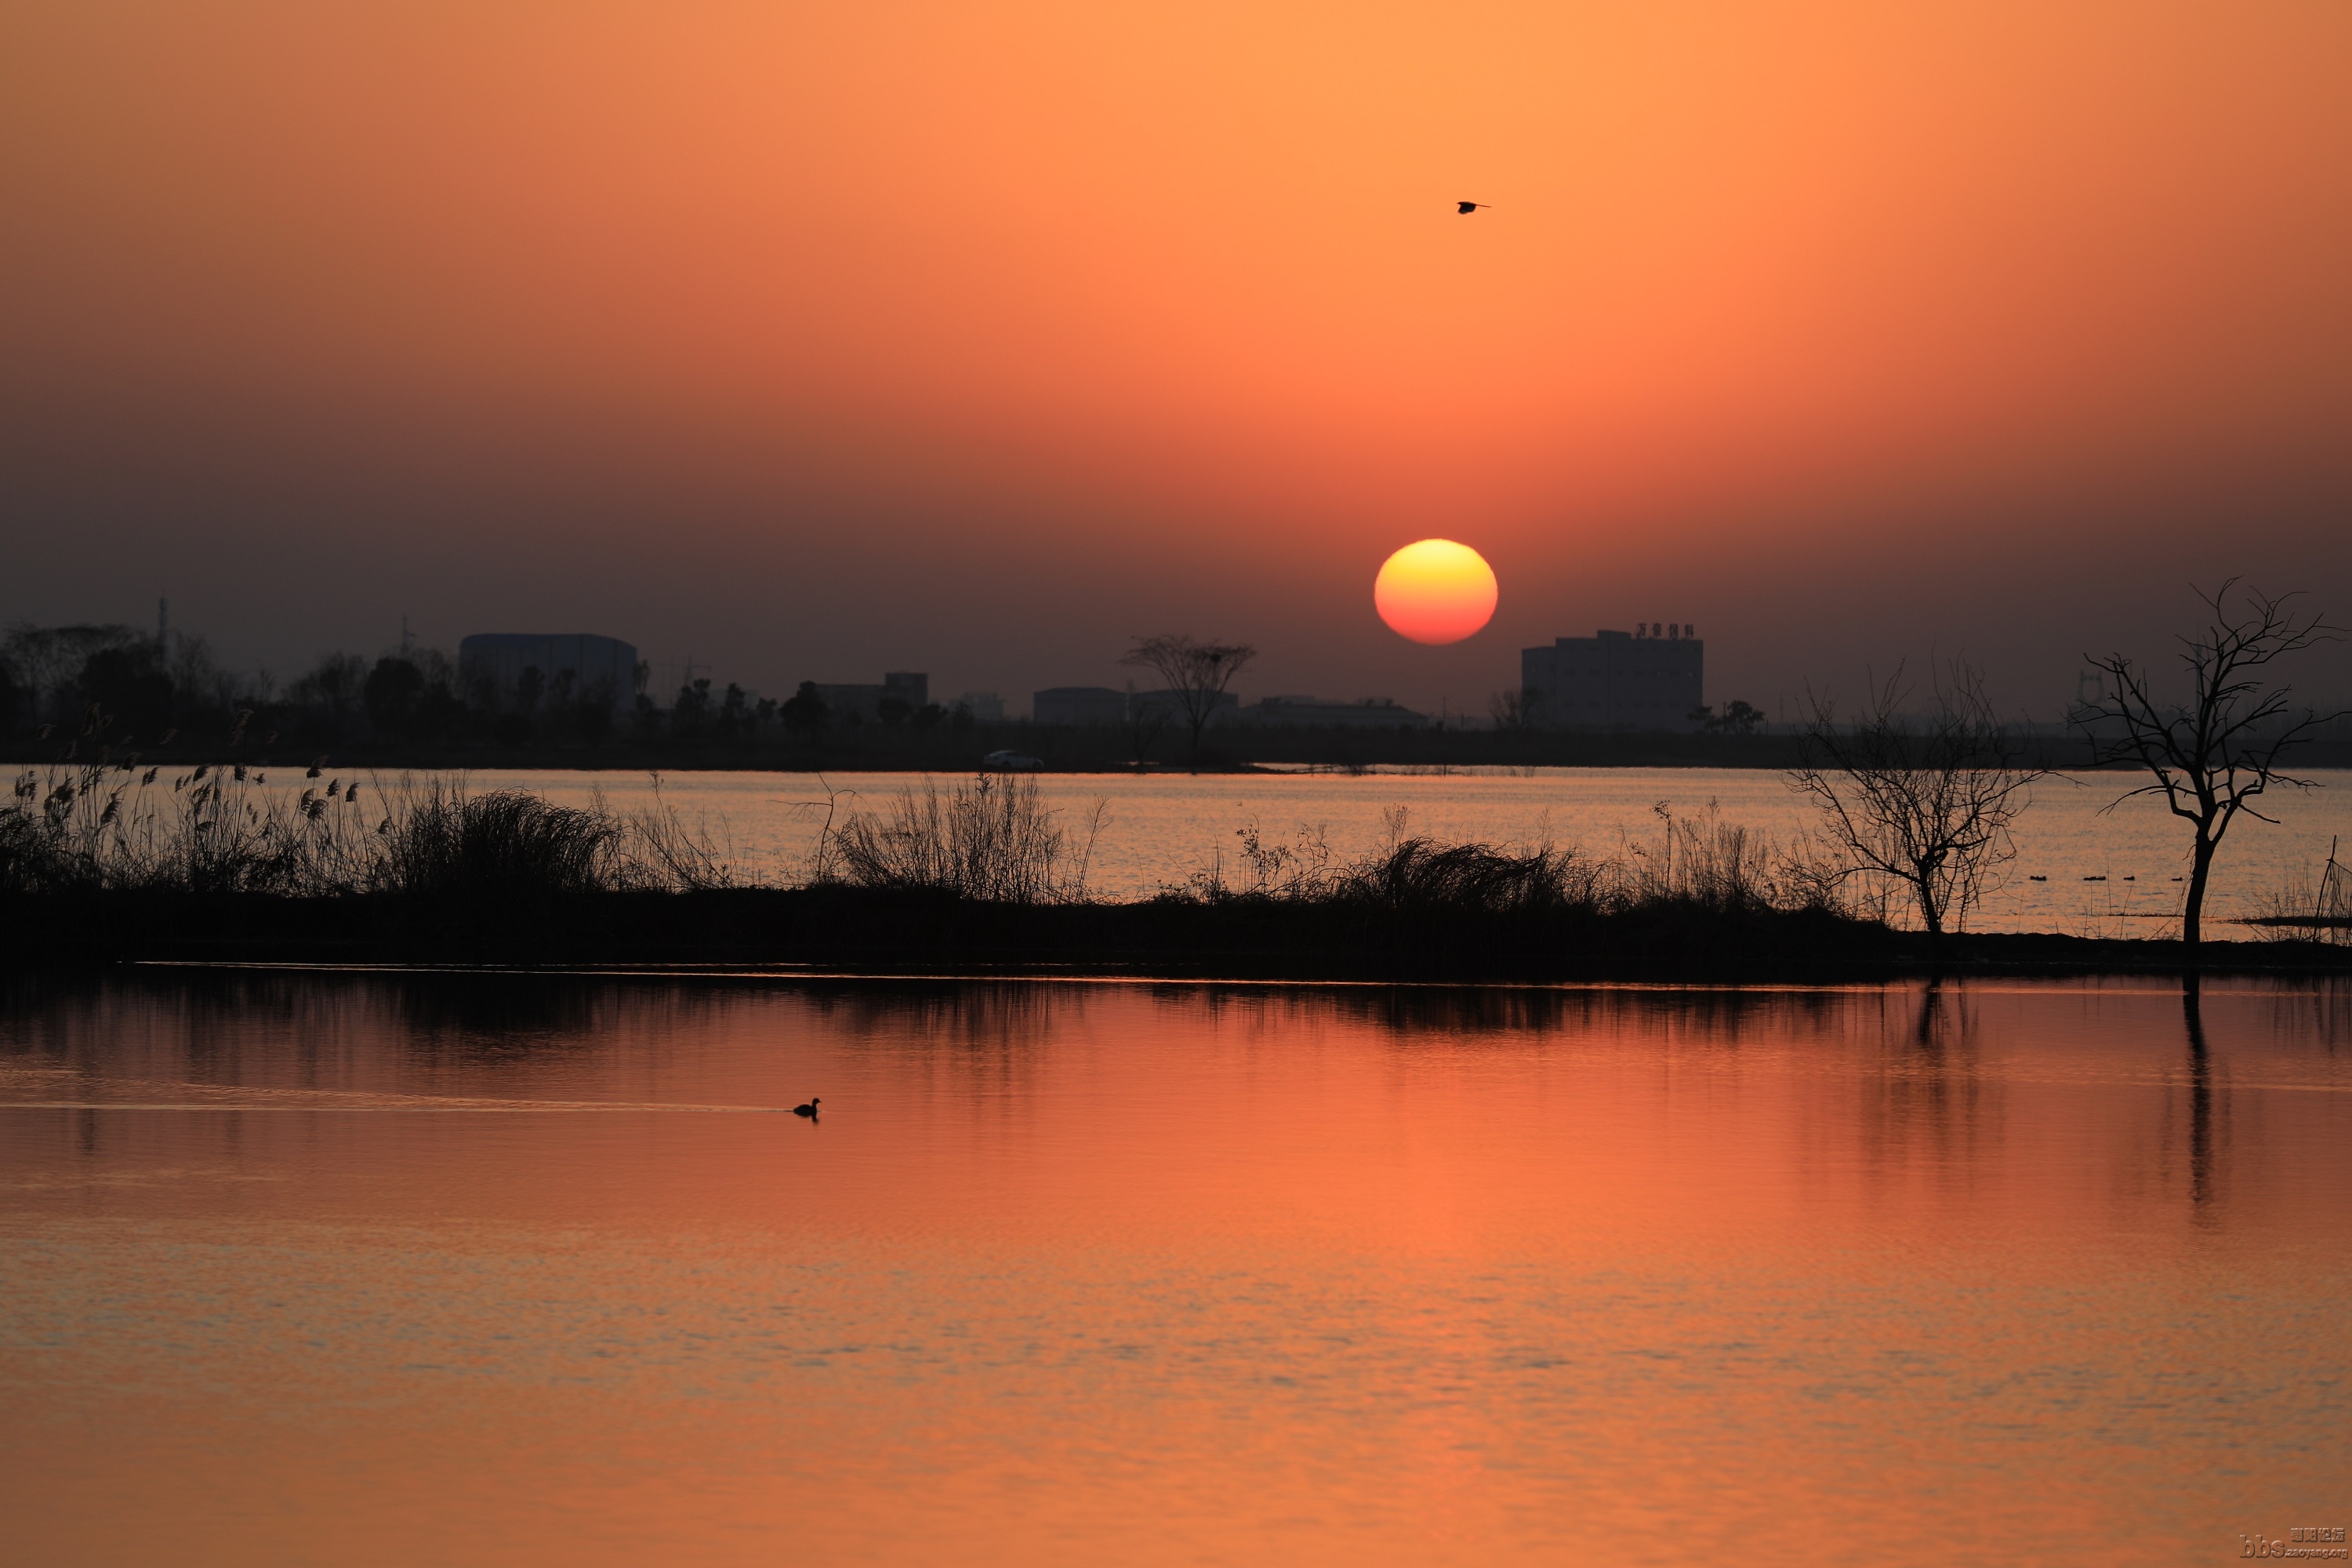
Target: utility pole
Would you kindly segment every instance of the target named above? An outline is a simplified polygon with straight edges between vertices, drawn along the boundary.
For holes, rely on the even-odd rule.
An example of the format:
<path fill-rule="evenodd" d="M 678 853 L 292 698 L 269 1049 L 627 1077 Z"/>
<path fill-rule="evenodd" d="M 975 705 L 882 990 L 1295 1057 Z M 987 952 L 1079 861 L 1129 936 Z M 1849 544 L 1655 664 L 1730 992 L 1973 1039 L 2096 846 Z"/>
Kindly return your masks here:
<path fill-rule="evenodd" d="M 401 615 L 401 631 L 399 644 L 401 657 L 405 659 L 413 649 L 413 637 L 410 629 L 408 615 L 404 612 Z"/>

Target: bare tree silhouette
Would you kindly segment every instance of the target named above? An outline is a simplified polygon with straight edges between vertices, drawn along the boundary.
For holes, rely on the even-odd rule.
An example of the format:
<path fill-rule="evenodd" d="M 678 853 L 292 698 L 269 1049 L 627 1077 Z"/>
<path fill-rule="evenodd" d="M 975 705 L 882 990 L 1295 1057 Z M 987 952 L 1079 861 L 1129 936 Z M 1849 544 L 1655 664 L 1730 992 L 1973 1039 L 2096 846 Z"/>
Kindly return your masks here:
<path fill-rule="evenodd" d="M 1524 736 L 1534 727 L 1540 695 L 1535 687 L 1525 688 L 1496 691 L 1490 695 L 1488 710 L 1492 726 L 1497 731 Z"/>
<path fill-rule="evenodd" d="M 1201 733 L 1231 682 L 1258 651 L 1252 645 L 1202 642 L 1188 636 L 1170 634 L 1139 639 L 1120 661 L 1125 666 L 1150 668 L 1162 678 L 1190 731 L 1192 763 L 1199 763 Z"/>
<path fill-rule="evenodd" d="M 1980 900 L 1997 868 L 2013 857 L 2012 824 L 2028 804 L 2028 786 L 2048 770 L 2027 763 L 2020 742 L 1999 720 L 1984 693 L 1981 673 L 1964 659 L 1955 659 L 1934 686 L 1927 711 L 1915 721 L 1899 710 L 1910 695 L 1899 668 L 1883 685 L 1874 685 L 1859 717 L 1841 722 L 1831 701 L 1808 694 L 1800 764 L 1786 776 L 1790 786 L 1821 806 L 1828 837 L 1847 862 L 1843 875 L 1881 877 L 1899 884 L 1912 896 L 1929 935 L 1939 936 Z"/>
<path fill-rule="evenodd" d="M 2088 661 L 2113 683 L 2103 700 L 2079 708 L 2073 718 L 2090 733 L 2098 763 L 2132 763 L 2152 774 L 2153 781 L 2118 797 L 2106 810 L 2137 795 L 2161 795 L 2172 814 L 2190 823 L 2193 832 L 2192 866 L 2182 913 L 2182 941 L 2193 952 L 2199 946 L 2212 861 L 2225 835 L 2241 812 L 2273 823 L 2251 803 L 2274 784 L 2306 789 L 2314 783 L 2280 771 L 2277 760 L 2319 725 L 2340 716 L 2291 709 L 2292 687 L 2266 684 L 2263 672 L 2275 661 L 2343 636 L 2316 615 L 2298 618 L 2287 608 L 2290 598 L 2247 589 L 2243 608 L 2233 615 L 2225 603 L 2239 579 L 2231 578 L 2212 594 L 2198 593 L 2211 616 L 2202 633 L 2179 638 L 2191 688 L 2187 704 L 2159 704 L 2152 693 L 2148 671 L 2120 652 Z"/>

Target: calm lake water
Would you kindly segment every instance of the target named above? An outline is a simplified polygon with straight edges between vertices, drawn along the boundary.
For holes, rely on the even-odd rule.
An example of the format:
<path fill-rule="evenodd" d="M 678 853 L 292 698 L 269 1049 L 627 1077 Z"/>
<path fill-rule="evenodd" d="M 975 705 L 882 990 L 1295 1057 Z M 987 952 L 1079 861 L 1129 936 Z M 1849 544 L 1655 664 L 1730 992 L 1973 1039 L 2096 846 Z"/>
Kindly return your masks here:
<path fill-rule="evenodd" d="M 1269 841 L 1318 832 L 1340 856 L 1361 855 L 1381 844 L 1391 808 L 1405 808 L 1410 830 L 1450 840 L 1522 844 L 1548 839 L 1602 857 L 1660 842 L 1659 803 L 1687 816 L 1717 805 L 1721 818 L 1787 842 L 1815 826 L 1817 816 L 1770 771 L 1695 769 L 1534 769 L 1442 774 L 1040 775 L 1040 787 L 1073 836 L 1082 837 L 1094 803 L 1104 802 L 1105 826 L 1095 842 L 1089 885 L 1105 896 L 1134 899 L 1184 881 L 1222 858 L 1230 873 L 1238 864 L 1236 830 L 1255 823 Z M 2140 798 L 2104 811 L 2137 780 L 2119 773 L 2054 777 L 2039 784 L 2018 833 L 2020 854 L 2009 878 L 1969 923 L 1977 929 L 2055 931 L 2079 935 L 2147 936 L 2176 928 L 2190 835 L 2159 803 Z M 665 775 L 661 793 L 688 823 L 704 823 L 730 841 L 741 869 L 770 880 L 799 880 L 831 804 L 835 811 L 886 809 L 900 792 L 923 782 L 908 775 L 702 773 Z M 2263 900 L 2290 889 L 2307 898 L 2337 836 L 2352 843 L 2352 771 L 2315 771 L 2319 789 L 2271 794 L 2261 804 L 2279 825 L 2242 817 L 2224 843 L 2208 916 L 2270 912 Z M 520 772 L 472 774 L 471 788 L 527 788 L 567 803 L 585 803 L 599 789 L 616 806 L 650 799 L 646 774 Z"/>
<path fill-rule="evenodd" d="M 2242 1538 L 2352 1521 L 2352 990 L 2210 983 L 2195 1013 L 2158 983 L 1752 991 L 625 981 L 149 970 L 89 984 L 16 982 L 0 1016 L 0 1500 L 11 1563 L 392 1564 L 814 1563 L 2211 1563 L 2239 1558 Z M 815 1093 L 819 1121 L 781 1113 Z"/>

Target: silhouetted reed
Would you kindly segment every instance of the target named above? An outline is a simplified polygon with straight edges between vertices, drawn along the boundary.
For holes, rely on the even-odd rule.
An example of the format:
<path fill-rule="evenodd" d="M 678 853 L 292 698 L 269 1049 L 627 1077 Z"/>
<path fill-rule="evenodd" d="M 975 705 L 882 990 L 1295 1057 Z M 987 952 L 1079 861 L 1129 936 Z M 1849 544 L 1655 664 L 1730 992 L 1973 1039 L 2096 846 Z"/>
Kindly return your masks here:
<path fill-rule="evenodd" d="M 2315 880 L 2293 876 L 2248 900 L 2252 913 L 2239 920 L 2263 940 L 2280 942 L 2315 942 L 2337 946 L 2352 945 L 2352 879 L 2333 847 Z"/>
<path fill-rule="evenodd" d="M 357 818 L 357 780 L 269 791 L 264 776 L 242 767 L 197 768 L 163 783 L 157 767 L 141 771 L 131 763 L 103 762 L 20 772 L 14 782 L 10 805 L 0 812 L 0 890 L 28 893 L 105 889 L 155 889 L 305 895 L 357 890 L 375 853 Z"/>
<path fill-rule="evenodd" d="M 652 802 L 622 813 L 614 819 L 620 834 L 616 842 L 625 866 L 625 882 L 635 888 L 653 890 L 705 891 L 743 885 L 723 821 L 716 829 L 704 816 L 690 827 L 665 800 L 657 773 L 654 779 Z M 601 813 L 604 799 L 598 791 L 593 802 Z"/>
<path fill-rule="evenodd" d="M 936 783 L 927 780 L 920 794 L 902 790 L 886 814 L 854 812 L 818 850 L 817 878 L 867 889 L 924 891 L 987 903 L 1026 904 L 1083 901 L 1094 840 L 1105 821 L 1098 803 L 1085 838 L 1075 853 L 1033 778 L 982 775 L 942 795 Z"/>
<path fill-rule="evenodd" d="M 1678 816 L 1663 803 L 1653 808 L 1663 828 L 1658 844 L 1630 843 L 1625 860 L 1614 869 L 1617 904 L 1623 906 L 1676 906 L 1721 915 L 1777 910 L 1856 913 L 1840 894 L 1844 879 L 1836 863 L 1817 841 L 1805 837 L 1785 847 L 1742 826 L 1722 822 L 1718 809 L 1712 802 L 1702 814 Z"/>
<path fill-rule="evenodd" d="M 460 780 L 370 780 L 374 809 L 362 805 L 361 781 L 306 774 L 299 790 L 245 767 L 197 768 L 165 780 L 159 770 L 110 762 L 19 772 L 0 817 L 0 893 L 36 894 L 88 891 L 243 893 L 315 898 L 369 893 L 447 900 L 559 896 L 636 889 L 694 890 L 733 885 L 732 872 L 708 834 L 688 828 L 656 795 L 653 805 L 624 815 L 612 812 L 598 795 L 587 807 L 561 806 L 520 791 L 469 795 Z"/>
<path fill-rule="evenodd" d="M 1223 858 L 1162 898 L 1212 903 L 1238 900 L 1342 906 L 1400 915 L 1509 916 L 1611 915 L 1672 910 L 1716 915 L 1800 910 L 1843 913 L 1836 876 L 1817 862 L 1817 847 L 1807 840 L 1788 850 L 1742 826 L 1722 823 L 1715 807 L 1697 816 L 1678 816 L 1661 805 L 1662 835 L 1655 844 L 1630 843 L 1620 857 L 1597 858 L 1548 842 L 1513 847 L 1477 843 L 1450 844 L 1407 832 L 1404 812 L 1391 813 L 1387 843 L 1353 861 L 1337 859 L 1319 830 L 1302 830 L 1292 844 L 1269 843 L 1255 824 L 1240 830 L 1239 881 L 1229 879 Z"/>

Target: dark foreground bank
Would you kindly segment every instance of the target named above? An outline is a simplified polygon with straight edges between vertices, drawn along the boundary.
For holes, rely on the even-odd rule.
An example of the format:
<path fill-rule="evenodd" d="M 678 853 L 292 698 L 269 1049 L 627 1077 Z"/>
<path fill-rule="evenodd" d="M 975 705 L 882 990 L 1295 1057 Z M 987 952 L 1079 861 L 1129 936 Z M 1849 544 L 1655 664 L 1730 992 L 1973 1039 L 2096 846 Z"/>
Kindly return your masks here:
<path fill-rule="evenodd" d="M 2067 973 L 2178 971 L 2352 973 L 2352 949 L 2309 942 L 2208 942 L 2194 960 L 2179 942 L 2000 933 L 1929 937 L 1826 910 L 1717 910 L 1660 901 L 1624 910 L 1432 911 L 1246 897 L 1115 903 L 999 904 L 912 889 L 818 888 L 600 892 L 512 902 L 347 895 L 318 898 L 127 890 L 73 892 L 0 900 L 0 949 L 11 967 L 75 968 L 140 962 L 595 967 L 783 966 L 872 973 L 980 973 L 1014 972 L 1210 977 L 1423 981 L 1647 981 L 1696 983 L 1819 983 L 1928 973 Z"/>
<path fill-rule="evenodd" d="M 987 778 L 915 793 L 830 826 L 799 886 L 746 885 L 710 843 L 665 810 L 561 806 L 520 791 L 473 795 L 448 780 L 399 785 L 362 806 L 358 782 L 330 776 L 292 795 L 239 775 L 90 767 L 45 781 L 26 775 L 0 817 L 0 950 L 9 965 L 58 968 L 151 961 L 518 966 L 806 966 L 852 972 L 963 973 L 1002 972 L 1455 982 L 1526 981 L 1821 982 L 1938 972 L 2039 973 L 2179 969 L 2191 958 L 2179 943 L 2013 935 L 1933 936 L 1893 929 L 1851 893 L 1853 868 L 1780 852 L 1735 824 L 1665 816 L 1654 847 L 1601 859 L 1550 844 L 1508 847 L 1402 837 L 1352 860 L 1332 857 L 1317 842 L 1269 845 L 1247 832 L 1231 877 L 1219 864 L 1160 897 L 1129 903 L 1097 900 L 1085 887 L 1091 833 L 1074 840 L 1031 780 Z M 2342 947 L 2252 941 L 2206 945 L 2200 967 L 2336 972 L 2352 968 Z"/>

